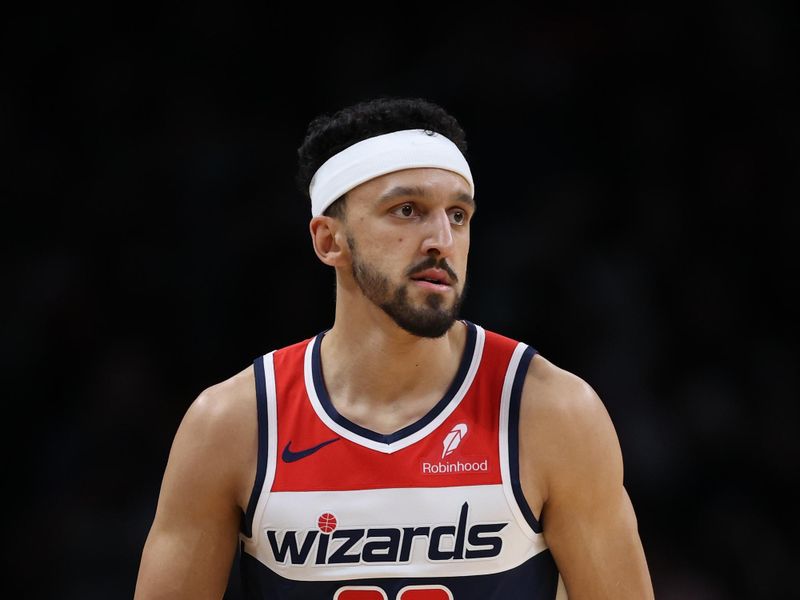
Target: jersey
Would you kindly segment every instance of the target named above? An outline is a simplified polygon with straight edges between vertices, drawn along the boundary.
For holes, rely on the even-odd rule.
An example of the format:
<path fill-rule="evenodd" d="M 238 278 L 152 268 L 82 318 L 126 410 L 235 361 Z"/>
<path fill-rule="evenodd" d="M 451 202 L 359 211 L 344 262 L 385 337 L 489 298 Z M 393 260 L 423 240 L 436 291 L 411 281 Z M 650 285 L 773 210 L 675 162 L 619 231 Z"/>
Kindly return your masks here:
<path fill-rule="evenodd" d="M 564 600 L 567 595 L 537 519 L 523 497 L 519 476 L 518 423 L 523 382 L 535 349 L 467 322 L 466 344 L 458 371 L 444 397 L 420 420 L 389 435 L 380 434 L 353 423 L 337 412 L 325 388 L 319 351 L 324 332 L 309 340 L 272 352 L 254 361 L 259 437 L 256 481 L 242 524 L 240 562 L 243 591 L 247 599 L 394 600 L 485 600 L 489 599 Z"/>

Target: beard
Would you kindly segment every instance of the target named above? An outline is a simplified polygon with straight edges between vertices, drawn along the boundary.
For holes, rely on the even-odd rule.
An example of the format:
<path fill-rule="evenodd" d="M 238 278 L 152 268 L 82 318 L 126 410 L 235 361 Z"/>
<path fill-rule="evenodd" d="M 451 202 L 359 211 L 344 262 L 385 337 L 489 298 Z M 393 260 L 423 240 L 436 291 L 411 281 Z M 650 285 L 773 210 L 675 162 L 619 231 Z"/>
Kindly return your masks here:
<path fill-rule="evenodd" d="M 355 280 L 364 295 L 387 314 L 399 327 L 415 336 L 429 338 L 438 338 L 444 335 L 457 319 L 465 291 L 456 294 L 451 307 L 445 307 L 442 295 L 435 293 L 428 294 L 425 298 L 423 306 L 413 306 L 408 297 L 408 283 L 393 287 L 388 278 L 376 268 L 363 261 L 357 251 L 354 239 L 348 236 L 347 240 L 352 256 L 352 272 Z M 459 279 L 444 258 L 440 259 L 431 256 L 407 270 L 406 276 L 431 268 L 440 268 L 447 271 L 454 284 Z"/>

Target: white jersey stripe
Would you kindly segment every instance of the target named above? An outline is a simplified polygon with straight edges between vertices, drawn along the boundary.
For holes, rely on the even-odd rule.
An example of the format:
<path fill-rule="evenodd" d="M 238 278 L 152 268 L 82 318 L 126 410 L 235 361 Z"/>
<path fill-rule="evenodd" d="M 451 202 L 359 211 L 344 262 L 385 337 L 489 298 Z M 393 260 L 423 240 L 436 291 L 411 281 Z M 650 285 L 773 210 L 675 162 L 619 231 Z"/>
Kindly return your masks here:
<path fill-rule="evenodd" d="M 499 443 L 501 473 L 506 499 L 519 526 L 530 539 L 535 539 L 538 535 L 529 525 L 516 501 L 512 486 L 512 479 L 510 471 L 509 450 L 509 417 L 512 387 L 522 357 L 528 346 L 523 343 L 519 343 L 514 351 L 506 372 L 502 392 L 500 412 Z"/>
<path fill-rule="evenodd" d="M 542 535 L 534 535 L 532 542 L 514 525 L 501 484 L 492 485 L 431 488 L 421 497 L 418 488 L 390 488 L 374 490 L 304 492 L 271 492 L 268 512 L 260 517 L 258 534 L 261 538 L 256 548 L 249 544 L 247 551 L 277 574 L 287 579 L 303 581 L 330 581 L 390 577 L 455 577 L 496 573 L 515 568 L 547 548 Z M 360 555 L 370 541 L 370 527 L 376 531 L 373 543 L 387 543 L 387 527 L 397 529 L 396 546 L 406 528 L 418 528 L 426 525 L 430 531 L 409 540 L 410 553 L 406 561 L 393 560 L 385 562 L 368 561 Z M 469 550 L 473 543 L 486 544 L 488 540 L 470 530 L 476 527 L 488 526 L 502 541 L 502 550 L 492 557 L 434 561 L 430 559 L 428 546 L 433 542 L 441 551 L 452 551 L 460 535 L 464 549 Z M 323 513 L 335 517 L 333 532 L 325 542 L 324 550 L 319 550 L 322 536 L 318 519 Z M 332 556 L 346 542 L 357 538 L 356 543 L 348 543 L 347 554 L 355 558 L 345 564 L 322 560 L 321 556 Z M 449 533 L 431 541 L 431 532 L 440 526 L 449 527 Z M 276 548 L 283 552 L 282 561 L 275 555 Z M 507 524 L 499 530 L 489 524 Z M 297 555 L 305 547 L 301 559 Z M 456 532 L 459 527 L 469 531 Z"/>
<path fill-rule="evenodd" d="M 254 523 L 261 523 L 275 477 L 277 454 L 277 399 L 273 357 L 274 351 L 264 356 L 263 365 L 266 393 L 267 415 L 267 452 L 266 473 L 257 506 L 254 515 Z M 252 540 L 248 540 L 248 545 L 256 549 L 262 542 L 262 531 L 255 531 Z"/>

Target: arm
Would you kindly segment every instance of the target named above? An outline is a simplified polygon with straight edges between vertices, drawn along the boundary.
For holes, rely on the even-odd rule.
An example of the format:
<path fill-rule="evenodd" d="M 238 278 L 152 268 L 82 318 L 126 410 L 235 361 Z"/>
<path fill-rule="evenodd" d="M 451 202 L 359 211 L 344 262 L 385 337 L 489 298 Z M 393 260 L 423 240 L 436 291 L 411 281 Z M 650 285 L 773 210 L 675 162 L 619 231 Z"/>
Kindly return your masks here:
<path fill-rule="evenodd" d="M 523 490 L 536 514 L 540 514 L 544 535 L 564 581 L 570 600 L 640 600 L 653 598 L 653 591 L 632 505 L 623 485 L 623 463 L 618 440 L 608 413 L 595 392 L 582 380 L 537 356 L 532 362 L 526 381 L 520 416 L 520 461 Z"/>
<path fill-rule="evenodd" d="M 155 518 L 144 547 L 135 593 L 136 600 L 175 599 L 220 599 L 224 595 L 236 547 L 241 515 L 241 506 L 245 506 L 255 475 L 257 436 L 255 400 L 250 401 L 250 390 L 255 390 L 251 375 L 246 371 L 230 380 L 207 390 L 197 398 L 187 412 L 175 436 L 163 480 Z"/>

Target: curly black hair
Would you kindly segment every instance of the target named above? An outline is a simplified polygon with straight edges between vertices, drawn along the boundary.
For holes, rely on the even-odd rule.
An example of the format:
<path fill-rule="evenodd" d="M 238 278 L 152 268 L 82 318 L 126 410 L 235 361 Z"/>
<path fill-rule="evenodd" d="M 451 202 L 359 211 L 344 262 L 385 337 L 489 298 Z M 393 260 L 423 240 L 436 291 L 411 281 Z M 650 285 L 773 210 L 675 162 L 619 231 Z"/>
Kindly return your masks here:
<path fill-rule="evenodd" d="M 440 106 L 423 98 L 391 98 L 384 97 L 360 102 L 342 109 L 332 115 L 320 115 L 309 123 L 306 135 L 298 151 L 298 167 L 296 182 L 301 192 L 307 196 L 311 179 L 322 164 L 335 154 L 360 141 L 391 132 L 410 129 L 421 129 L 433 131 L 450 139 L 466 157 L 466 135 L 458 121 Z M 345 194 L 328 207 L 324 214 L 328 216 L 343 217 Z"/>

